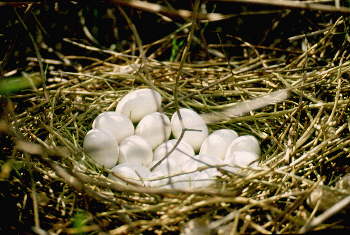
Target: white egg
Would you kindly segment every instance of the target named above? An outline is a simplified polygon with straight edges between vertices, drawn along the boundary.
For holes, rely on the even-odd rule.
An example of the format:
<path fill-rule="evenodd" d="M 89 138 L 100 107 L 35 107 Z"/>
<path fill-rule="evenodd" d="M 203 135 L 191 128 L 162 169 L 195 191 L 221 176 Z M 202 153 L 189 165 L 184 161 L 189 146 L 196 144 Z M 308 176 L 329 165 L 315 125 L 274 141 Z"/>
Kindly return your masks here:
<path fill-rule="evenodd" d="M 163 172 L 159 171 L 154 171 L 156 172 L 151 172 L 151 174 L 149 174 L 147 179 L 145 180 L 146 186 L 151 187 L 157 187 L 161 188 L 165 187 L 168 183 L 169 182 L 169 178 L 165 176 L 164 176 Z"/>
<path fill-rule="evenodd" d="M 169 118 L 164 114 L 158 112 L 154 112 L 143 117 L 136 127 L 135 134 L 138 135 L 142 137 L 149 142 L 153 149 L 155 148 L 162 143 L 168 140 L 170 136 L 171 132 L 171 126 Z"/>
<path fill-rule="evenodd" d="M 175 145 L 176 145 L 176 149 L 170 154 L 180 153 L 182 157 L 180 157 L 185 159 L 183 160 L 187 160 L 189 157 L 190 156 L 194 156 L 195 154 L 192 146 L 182 140 L 178 143 L 179 140 L 177 139 L 171 139 L 157 147 L 154 152 L 154 160 L 159 160 L 161 159 L 172 150 Z"/>
<path fill-rule="evenodd" d="M 182 174 L 184 175 L 180 175 L 172 177 L 171 177 L 170 181 L 167 186 L 168 186 L 168 188 L 172 189 L 187 190 L 191 190 L 192 182 L 191 175 L 189 174 Z"/>
<path fill-rule="evenodd" d="M 133 183 L 135 183 L 139 185 L 145 185 L 145 181 L 144 180 L 148 178 L 151 173 L 148 169 L 138 164 L 123 163 L 116 166 L 111 169 L 112 173 L 113 174 L 109 174 L 109 178 L 119 183 L 127 185 L 129 181 Z M 121 179 L 117 177 L 121 177 L 123 179 Z"/>
<path fill-rule="evenodd" d="M 216 156 L 221 159 L 223 160 L 225 156 L 225 154 L 229 146 L 232 142 L 232 141 L 238 137 L 238 135 L 235 131 L 228 129 L 221 129 L 215 131 L 208 136 L 203 142 L 201 146 L 199 154 L 206 154 L 212 156 Z"/>
<path fill-rule="evenodd" d="M 239 172 L 240 168 L 234 167 L 231 165 L 225 162 L 224 162 L 226 165 L 220 169 L 224 170 L 226 173 L 230 173 L 237 174 Z"/>
<path fill-rule="evenodd" d="M 193 147 L 196 152 L 199 151 L 200 147 L 204 140 L 208 135 L 208 129 L 204 121 L 201 116 L 194 111 L 190 109 L 181 108 L 179 111 L 182 119 L 180 119 L 177 112 L 174 113 L 171 119 L 172 132 L 175 138 L 180 138 L 183 128 L 189 129 L 193 129 L 185 132 L 185 133 L 182 139 L 183 140 L 188 143 Z"/>
<path fill-rule="evenodd" d="M 188 160 L 184 163 L 182 168 L 182 172 L 192 172 L 198 170 L 200 169 L 198 168 L 207 168 L 205 167 L 209 168 L 201 171 L 205 172 L 212 177 L 214 177 L 220 175 L 220 172 L 216 169 L 225 165 L 224 161 L 214 156 L 210 156 L 205 154 L 199 154 Z"/>
<path fill-rule="evenodd" d="M 139 121 L 148 114 L 158 111 L 160 108 L 162 100 L 161 95 L 157 91 L 147 88 L 143 88 L 145 89 L 141 89 L 135 90 L 130 92 L 121 99 L 117 105 L 116 112 L 126 115 L 131 121 L 135 123 Z"/>
<path fill-rule="evenodd" d="M 125 115 L 117 113 L 118 112 L 103 112 L 96 117 L 92 125 L 93 129 L 101 129 L 105 131 L 106 132 L 108 132 L 115 137 L 119 144 L 119 142 L 120 142 L 125 138 L 134 134 L 134 127 L 132 123 Z"/>
<path fill-rule="evenodd" d="M 175 158 L 164 159 L 159 165 L 155 167 L 154 171 L 158 172 L 162 172 L 162 175 L 167 176 L 169 176 L 177 174 L 183 172 L 181 171 L 181 167 L 178 163 Z M 157 161 L 153 161 L 151 164 L 151 166 L 153 166 L 159 162 Z"/>
<path fill-rule="evenodd" d="M 191 178 L 189 174 L 175 176 L 171 177 L 163 176 L 161 172 L 157 171 L 159 172 L 152 172 L 147 180 L 149 182 L 145 184 L 149 187 L 155 187 L 165 189 L 173 189 L 190 190 L 191 188 Z"/>
<path fill-rule="evenodd" d="M 194 156 L 194 151 L 191 145 L 182 140 L 180 141 L 177 145 L 178 139 L 172 139 L 160 145 L 155 149 L 154 154 L 154 161 L 158 161 L 160 160 L 168 154 L 174 147 L 177 143 L 175 150 L 170 154 L 168 158 L 176 158 L 178 162 L 182 163 L 182 162 L 187 160 L 188 158 L 189 160 L 189 156 Z"/>
<path fill-rule="evenodd" d="M 171 175 L 179 173 L 182 171 L 182 165 L 189 159 L 194 156 L 194 151 L 192 146 L 183 141 L 180 141 L 173 152 L 170 153 L 168 157 L 159 164 L 154 170 L 157 171 L 162 171 L 166 175 Z M 171 151 L 178 141 L 177 139 L 172 139 L 162 144 L 155 149 L 154 154 L 154 159 L 151 165 L 153 166 L 159 162 L 162 159 Z"/>
<path fill-rule="evenodd" d="M 248 151 L 257 154 L 259 157 L 261 153 L 259 142 L 254 136 L 248 135 L 243 135 L 245 136 L 241 136 L 233 140 L 229 147 L 228 146 L 227 152 L 244 151 Z"/>
<path fill-rule="evenodd" d="M 259 157 L 256 153 L 245 151 L 236 151 L 232 152 L 227 152 L 225 158 L 224 162 L 235 168 L 240 169 L 242 166 L 243 168 L 250 167 L 256 167 L 258 164 Z"/>
<path fill-rule="evenodd" d="M 146 167 L 149 167 L 153 159 L 153 154 L 152 149 L 148 142 L 143 138 L 139 136 L 134 135 L 126 138 L 121 142 L 120 141 L 119 150 L 120 150 L 119 157 L 119 163 L 129 162 L 128 163 L 140 164 Z"/>
<path fill-rule="evenodd" d="M 107 132 L 99 129 L 91 129 L 86 135 L 84 139 L 83 146 L 85 152 L 94 160 L 100 165 L 107 168 L 111 168 L 115 166 L 118 160 L 119 150 L 118 146 L 114 137 Z"/>
<path fill-rule="evenodd" d="M 192 181 L 191 184 L 192 189 L 202 188 L 206 188 L 215 183 L 216 181 L 217 180 L 205 172 L 197 172 L 193 174 L 191 178 Z"/>

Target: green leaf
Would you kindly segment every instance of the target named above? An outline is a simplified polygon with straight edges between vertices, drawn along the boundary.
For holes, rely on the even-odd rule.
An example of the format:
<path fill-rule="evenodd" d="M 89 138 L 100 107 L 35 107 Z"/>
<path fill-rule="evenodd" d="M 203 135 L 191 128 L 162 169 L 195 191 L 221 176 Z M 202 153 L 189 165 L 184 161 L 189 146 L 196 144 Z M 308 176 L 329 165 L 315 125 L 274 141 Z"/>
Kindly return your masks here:
<path fill-rule="evenodd" d="M 8 95 L 20 92 L 21 91 L 31 89 L 35 89 L 42 84 L 42 80 L 39 73 L 27 74 L 23 73 L 23 74 L 24 75 L 5 78 L 0 78 L 0 95 Z"/>

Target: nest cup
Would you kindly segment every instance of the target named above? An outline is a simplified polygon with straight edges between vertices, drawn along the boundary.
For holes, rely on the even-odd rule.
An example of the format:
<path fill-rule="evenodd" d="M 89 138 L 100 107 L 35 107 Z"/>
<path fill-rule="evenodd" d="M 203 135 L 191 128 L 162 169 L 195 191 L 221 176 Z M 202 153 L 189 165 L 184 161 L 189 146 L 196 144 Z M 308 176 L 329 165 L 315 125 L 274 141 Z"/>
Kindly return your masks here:
<path fill-rule="evenodd" d="M 193 110 L 182 108 L 172 114 L 171 121 L 165 113 L 160 113 L 162 97 L 156 90 L 145 88 L 131 91 L 120 99 L 115 112 L 103 112 L 96 117 L 92 125 L 93 129 L 88 132 L 84 140 L 84 150 L 95 162 L 103 167 L 112 168 L 111 179 L 122 183 L 123 176 L 126 184 L 134 183 L 138 185 L 188 190 L 208 187 L 214 183 L 216 178 L 222 175 L 217 168 L 230 173 L 239 172 L 241 168 L 247 168 L 254 162 L 256 166 L 261 153 L 259 143 L 255 137 L 247 135 L 239 137 L 235 131 L 228 129 L 217 130 L 209 135 L 207 125 L 202 117 Z M 168 180 L 162 180 L 163 184 L 155 183 L 144 183 L 144 181 L 152 181 L 151 175 L 168 178 Z M 175 138 L 170 140 L 171 136 Z"/>

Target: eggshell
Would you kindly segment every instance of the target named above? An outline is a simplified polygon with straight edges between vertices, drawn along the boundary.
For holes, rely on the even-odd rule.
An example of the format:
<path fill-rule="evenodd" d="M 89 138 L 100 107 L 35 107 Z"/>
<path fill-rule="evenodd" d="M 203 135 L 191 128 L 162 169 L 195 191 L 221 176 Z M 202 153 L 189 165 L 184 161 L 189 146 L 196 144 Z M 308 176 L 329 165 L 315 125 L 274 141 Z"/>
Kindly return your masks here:
<path fill-rule="evenodd" d="M 119 150 L 118 146 L 114 137 L 107 132 L 99 129 L 91 129 L 86 135 L 84 139 L 83 146 L 84 151 L 94 160 L 100 165 L 107 168 L 111 168 L 115 166 L 118 160 Z"/>
<path fill-rule="evenodd" d="M 140 164 L 146 167 L 149 167 L 153 159 L 153 154 L 151 146 L 148 143 L 145 139 L 139 136 L 135 135 L 126 138 L 121 142 L 120 143 L 119 148 L 120 152 L 119 157 L 119 163 L 123 163 L 125 162 L 137 164 Z"/>
<path fill-rule="evenodd" d="M 144 138 L 152 147 L 152 149 L 156 148 L 157 146 L 166 141 L 169 139 L 171 132 L 171 126 L 169 118 L 163 113 L 155 112 L 150 114 L 149 114 L 142 118 L 140 122 L 138 124 L 136 128 L 135 134 L 140 136 Z"/>
<path fill-rule="evenodd" d="M 207 188 L 216 182 L 216 179 L 211 176 L 206 172 L 197 172 L 193 174 L 191 178 L 191 188 L 194 189 L 203 188 Z"/>
<path fill-rule="evenodd" d="M 145 89 L 140 89 L 130 92 L 123 97 L 118 103 L 116 108 L 116 112 L 126 115 L 134 123 L 139 122 L 142 118 L 148 114 L 158 111 L 160 108 L 162 100 L 161 95 L 157 91 L 147 88 L 143 88 Z"/>
<path fill-rule="evenodd" d="M 154 169 L 154 171 L 161 172 L 162 172 L 162 175 L 167 176 L 169 176 L 177 174 L 182 172 L 181 170 L 181 166 L 177 163 L 180 163 L 174 158 L 172 158 L 168 159 L 168 158 L 164 160 Z M 157 161 L 153 161 L 151 165 L 153 166 L 159 162 Z"/>
<path fill-rule="evenodd" d="M 150 187 L 155 187 L 165 189 L 173 189 L 190 190 L 191 188 L 191 179 L 190 175 L 181 175 L 170 177 L 163 177 L 161 172 L 152 172 L 148 180 L 148 182 L 150 182 L 145 184 Z"/>
<path fill-rule="evenodd" d="M 242 166 L 243 168 L 250 167 L 254 167 L 258 165 L 257 159 L 258 161 L 259 157 L 256 153 L 245 151 L 235 151 L 233 152 L 228 152 L 226 153 L 224 162 L 234 167 L 237 167 L 239 170 Z"/>
<path fill-rule="evenodd" d="M 118 112 L 103 112 L 96 117 L 92 125 L 93 129 L 101 129 L 109 133 L 115 137 L 118 143 L 122 141 L 125 138 L 134 134 L 134 127 L 132 123 L 125 115 L 117 113 Z"/>
<path fill-rule="evenodd" d="M 192 129 L 185 132 L 184 136 L 183 136 L 182 140 L 186 142 L 192 146 L 196 152 L 199 151 L 200 147 L 204 140 L 208 135 L 208 129 L 204 121 L 201 116 L 194 111 L 190 109 L 181 108 L 179 111 L 181 115 L 182 120 L 181 121 L 178 115 L 178 112 L 176 112 L 172 115 L 171 122 L 172 132 L 175 138 L 180 138 L 183 128 Z"/>
<path fill-rule="evenodd" d="M 171 152 L 167 158 L 161 162 L 161 164 L 155 168 L 155 171 L 162 171 L 164 175 L 171 175 L 183 172 L 182 171 L 182 165 L 192 156 L 194 156 L 194 151 L 192 146 L 183 141 L 180 141 L 173 152 Z M 166 156 L 173 148 L 176 144 L 178 140 L 176 139 L 172 139 L 162 144 L 155 149 L 154 154 L 154 159 L 151 165 L 153 166 Z"/>
<path fill-rule="evenodd" d="M 228 164 L 225 162 L 226 165 L 220 169 L 224 170 L 226 173 L 230 173 L 237 174 L 239 172 L 240 168 L 234 167 L 232 165 Z"/>
<path fill-rule="evenodd" d="M 144 186 L 145 184 L 144 178 L 145 179 L 147 179 L 151 173 L 149 170 L 141 165 L 137 164 L 126 163 L 122 163 L 112 168 L 111 170 L 113 174 L 109 174 L 109 178 L 119 183 L 127 185 L 130 184 L 126 181 L 128 181 Z M 126 180 L 123 180 L 113 175 L 114 173 L 115 174 Z"/>
<path fill-rule="evenodd" d="M 221 130 L 217 130 L 212 133 L 203 141 L 199 154 L 206 154 L 208 155 L 215 156 L 223 160 L 225 156 L 225 154 L 229 146 L 232 142 L 232 141 L 238 137 L 238 135 L 235 131 L 228 129 L 219 129 Z"/>
<path fill-rule="evenodd" d="M 182 140 L 177 144 L 178 140 L 176 139 L 172 139 L 160 145 L 155 149 L 154 154 L 154 161 L 158 161 L 160 160 L 170 152 L 174 147 L 176 144 L 176 149 L 170 154 L 168 158 L 176 158 L 179 163 L 181 163 L 186 160 L 189 159 L 189 156 L 194 156 L 195 154 L 193 149 L 191 145 Z"/>
<path fill-rule="evenodd" d="M 145 179 L 146 186 L 151 187 L 157 187 L 161 188 L 165 187 L 168 183 L 169 179 L 168 177 L 164 176 L 163 172 L 159 171 L 154 171 L 156 172 L 151 172 L 146 180 Z"/>
<path fill-rule="evenodd" d="M 191 186 L 192 182 L 191 176 L 188 174 L 183 174 L 185 175 L 180 175 L 172 177 L 168 185 L 168 188 L 172 189 L 185 190 L 191 190 Z"/>
<path fill-rule="evenodd" d="M 192 172 L 201 168 L 210 167 L 207 169 L 201 171 L 205 172 L 212 177 L 214 177 L 220 175 L 220 172 L 216 169 L 225 165 L 224 161 L 216 157 L 207 155 L 205 154 L 199 154 L 188 160 L 184 163 L 182 168 L 182 172 Z"/>
<path fill-rule="evenodd" d="M 261 152 L 259 143 L 257 139 L 253 136 L 249 135 L 243 135 L 245 136 L 241 136 L 233 140 L 229 147 L 228 146 L 227 152 L 244 151 L 248 151 L 254 153 L 259 156 L 260 156 Z"/>

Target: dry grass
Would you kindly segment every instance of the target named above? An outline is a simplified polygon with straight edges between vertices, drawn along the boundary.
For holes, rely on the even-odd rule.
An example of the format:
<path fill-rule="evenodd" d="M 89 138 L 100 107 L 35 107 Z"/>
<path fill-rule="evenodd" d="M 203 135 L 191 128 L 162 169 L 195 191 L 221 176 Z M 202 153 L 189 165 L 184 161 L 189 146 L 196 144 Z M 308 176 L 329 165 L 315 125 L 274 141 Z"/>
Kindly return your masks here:
<path fill-rule="evenodd" d="M 12 157 L 2 163 L 0 177 L 14 188 L 21 188 L 10 195 L 20 198 L 17 212 L 21 221 L 31 224 L 37 233 L 44 230 L 53 233 L 85 233 L 107 232 L 115 234 L 152 232 L 157 233 L 178 232 L 184 228 L 204 234 L 210 230 L 220 233 L 293 233 L 314 230 L 349 228 L 344 211 L 336 210 L 330 219 L 309 225 L 324 210 L 348 195 L 350 191 L 335 186 L 342 176 L 349 172 L 349 89 L 350 55 L 344 46 L 336 45 L 334 41 L 340 26 L 346 24 L 340 16 L 337 21 L 327 27 L 319 41 L 309 45 L 307 50 L 297 52 L 287 57 L 258 53 L 256 48 L 246 43 L 246 47 L 256 52 L 252 57 L 228 61 L 222 58 L 198 63 L 186 63 L 186 50 L 182 53 L 183 59 L 179 62 L 167 62 L 154 60 L 154 55 L 142 58 L 135 57 L 136 50 L 115 54 L 109 59 L 102 61 L 94 58 L 95 63 L 79 72 L 49 71 L 46 89 L 50 99 L 45 98 L 42 87 L 35 92 L 9 96 L 0 127 L 0 131 L 5 134 L 4 153 Z M 101 112 L 114 110 L 119 99 L 131 90 L 151 86 L 163 96 L 164 113 L 172 114 L 178 106 L 191 108 L 201 113 L 217 110 L 231 103 L 249 99 L 281 89 L 291 88 L 291 96 L 283 102 L 251 112 L 247 115 L 210 125 L 209 129 L 230 128 L 241 134 L 253 134 L 260 140 L 263 153 L 259 170 L 247 170 L 248 176 L 225 174 L 213 188 L 190 191 L 164 190 L 121 185 L 112 182 L 106 177 L 108 170 L 98 168 L 83 155 L 82 142 L 86 133 L 91 127 L 92 120 Z M 310 194 L 317 189 L 326 191 L 327 197 L 314 201 L 315 208 L 306 203 Z M 321 66 L 317 63 L 317 58 L 324 58 L 327 63 Z M 156 43 L 161 49 L 166 43 L 166 38 Z M 331 204 L 322 208 L 322 199 Z M 144 50 L 155 45 L 143 45 Z M 116 58 L 124 63 L 114 63 Z M 86 47 L 87 51 L 97 48 Z"/>

